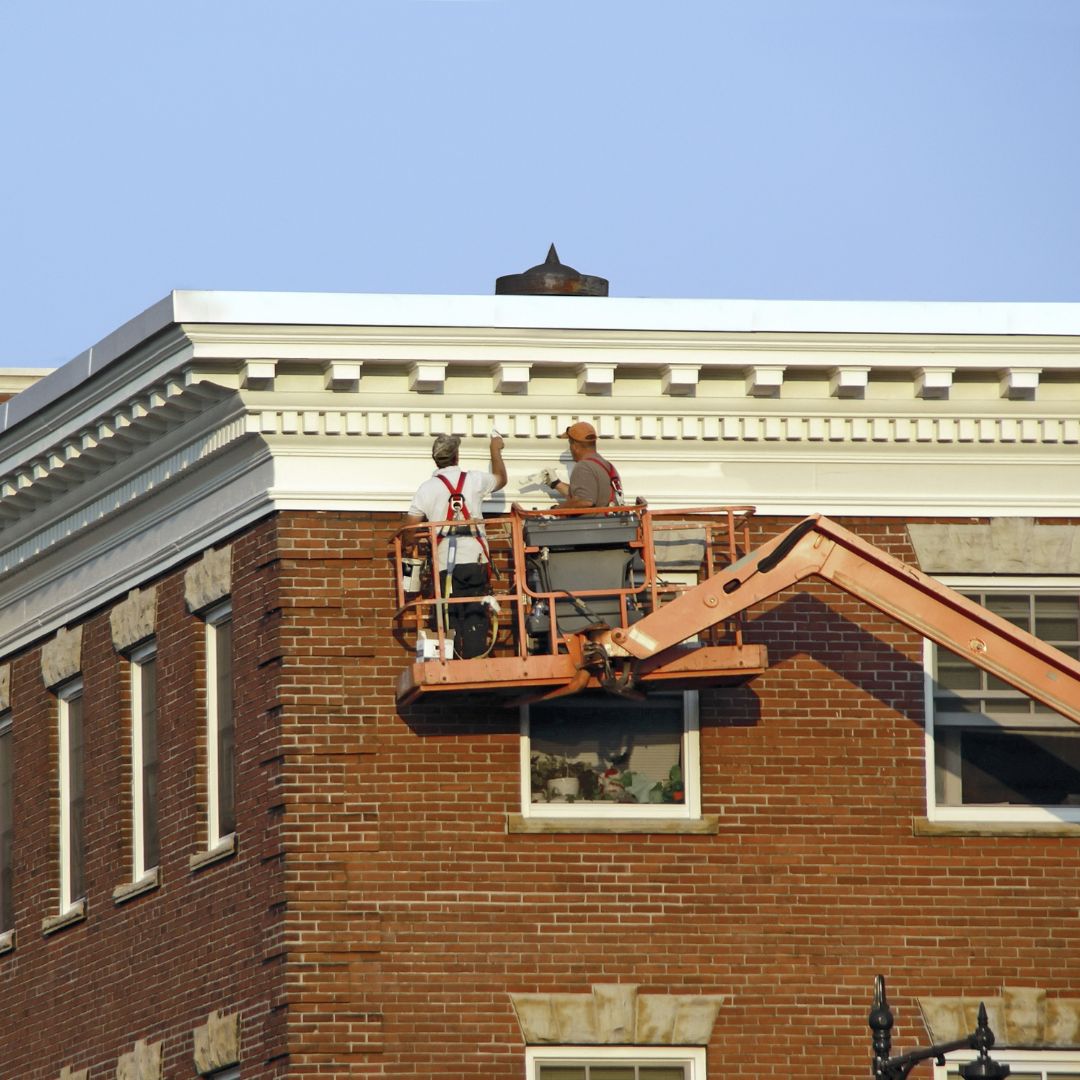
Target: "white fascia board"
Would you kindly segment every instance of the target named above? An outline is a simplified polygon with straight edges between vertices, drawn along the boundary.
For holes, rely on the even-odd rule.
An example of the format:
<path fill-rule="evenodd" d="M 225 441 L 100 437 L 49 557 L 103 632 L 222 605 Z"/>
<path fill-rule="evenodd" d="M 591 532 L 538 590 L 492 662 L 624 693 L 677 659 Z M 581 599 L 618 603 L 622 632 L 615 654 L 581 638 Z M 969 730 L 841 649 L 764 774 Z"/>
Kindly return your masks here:
<path fill-rule="evenodd" d="M 380 294 L 214 292 L 174 292 L 174 318 L 180 322 L 361 326 L 418 326 L 731 332 L 1080 336 L 1080 304 L 871 301 L 809 301 Z"/>

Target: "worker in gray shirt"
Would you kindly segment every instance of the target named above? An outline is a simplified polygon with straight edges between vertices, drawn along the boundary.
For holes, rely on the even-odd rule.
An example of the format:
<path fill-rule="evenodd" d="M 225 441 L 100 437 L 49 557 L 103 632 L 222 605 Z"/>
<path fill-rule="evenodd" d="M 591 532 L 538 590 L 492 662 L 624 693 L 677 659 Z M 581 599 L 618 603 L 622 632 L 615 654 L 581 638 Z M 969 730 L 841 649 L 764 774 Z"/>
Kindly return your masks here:
<path fill-rule="evenodd" d="M 582 421 L 571 425 L 561 435 L 569 441 L 569 447 L 574 463 L 569 482 L 556 481 L 550 485 L 564 498 L 558 505 L 562 508 L 581 508 L 615 506 L 622 505 L 623 497 L 621 480 L 615 467 L 598 454 L 596 449 L 597 435 L 595 428 L 591 424 Z"/>

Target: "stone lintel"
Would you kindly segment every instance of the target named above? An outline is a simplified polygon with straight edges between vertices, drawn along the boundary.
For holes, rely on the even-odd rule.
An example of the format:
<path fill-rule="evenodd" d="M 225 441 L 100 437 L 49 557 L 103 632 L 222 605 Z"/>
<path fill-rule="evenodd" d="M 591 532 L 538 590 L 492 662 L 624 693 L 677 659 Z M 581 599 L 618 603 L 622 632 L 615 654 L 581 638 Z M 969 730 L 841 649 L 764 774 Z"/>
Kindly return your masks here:
<path fill-rule="evenodd" d="M 162 1080 L 162 1042 L 148 1043 L 143 1040 L 138 1040 L 133 1051 L 123 1055 L 119 1058 L 116 1071 L 116 1080 Z"/>
<path fill-rule="evenodd" d="M 62 628 L 58 630 L 54 638 L 44 644 L 41 651 L 41 669 L 43 681 L 47 687 L 52 688 L 78 675 L 81 670 L 82 625 L 72 629 Z"/>
<path fill-rule="evenodd" d="M 723 998 L 718 995 L 682 995 L 640 994 L 636 985 L 601 985 L 593 986 L 591 993 L 512 994 L 511 998 L 526 1044 L 607 1045 L 707 1045 Z"/>
<path fill-rule="evenodd" d="M 144 589 L 134 589 L 130 591 L 127 598 L 114 606 L 110 614 L 110 623 L 114 647 L 120 652 L 128 651 L 141 642 L 154 635 L 156 627 L 156 587 L 151 587 Z"/>
<path fill-rule="evenodd" d="M 205 552 L 202 558 L 188 569 L 185 574 L 185 600 L 190 611 L 199 612 L 228 597 L 231 592 L 231 544 L 218 549 L 211 549 Z"/>
<path fill-rule="evenodd" d="M 959 573 L 1008 574 L 1046 574 L 1063 575 L 1080 573 L 1080 531 L 1073 526 L 1036 524 L 1032 518 L 995 518 L 988 524 L 909 524 L 908 531 L 921 569 L 929 574 Z"/>
<path fill-rule="evenodd" d="M 238 1063 L 240 1059 L 240 1017 L 238 1013 L 224 1015 L 217 1010 L 210 1013 L 205 1024 L 193 1029 L 195 1070 L 201 1076 Z"/>
<path fill-rule="evenodd" d="M 1049 1049 L 1074 1049 L 1080 1047 L 1080 998 L 1049 998 L 1043 989 L 1006 987 L 998 997 L 989 998 L 963 997 L 919 998 L 918 1002 L 928 1034 L 933 1042 L 947 1042 L 966 1037 L 975 1029 L 980 1000 L 986 1005 L 990 1025 L 999 1047 Z"/>
<path fill-rule="evenodd" d="M 2 664 L 0 667 L 0 712 L 7 711 L 10 707 L 10 664 Z"/>
<path fill-rule="evenodd" d="M 59 1080 L 87 1080 L 89 1071 L 89 1068 L 74 1069 L 70 1066 L 64 1066 L 59 1075 Z"/>

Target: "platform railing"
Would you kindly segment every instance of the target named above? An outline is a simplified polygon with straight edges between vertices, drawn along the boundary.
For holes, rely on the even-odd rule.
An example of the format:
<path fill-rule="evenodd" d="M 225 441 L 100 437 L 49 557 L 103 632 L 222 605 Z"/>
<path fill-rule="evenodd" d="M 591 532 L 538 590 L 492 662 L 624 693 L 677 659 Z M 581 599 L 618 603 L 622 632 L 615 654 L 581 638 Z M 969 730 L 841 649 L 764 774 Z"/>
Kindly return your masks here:
<path fill-rule="evenodd" d="M 483 529 L 492 564 L 489 587 L 492 628 L 487 655 L 521 657 L 561 651 L 565 635 L 557 629 L 556 602 L 567 598 L 563 591 L 548 591 L 529 582 L 528 561 L 541 556 L 541 548 L 525 542 L 528 522 L 563 518 L 622 517 L 635 524 L 635 538 L 627 546 L 636 554 L 634 578 L 621 588 L 574 589 L 573 596 L 587 607 L 591 597 L 617 597 L 622 625 L 626 626 L 631 612 L 655 610 L 750 551 L 750 523 L 754 510 L 752 506 L 706 507 L 672 510 L 653 510 L 641 505 L 590 510 L 526 510 L 515 505 L 510 513 L 474 522 Z M 393 616 L 395 633 L 404 649 L 415 653 L 417 637 L 422 633 L 438 642 L 436 658 L 449 658 L 445 620 L 436 616 L 452 605 L 477 603 L 478 597 L 444 597 L 436 560 L 441 534 L 462 522 L 430 522 L 402 527 L 392 539 L 389 554 L 394 573 L 396 606 Z M 741 618 L 704 632 L 703 642 L 743 644 Z M 551 632 L 539 638 L 528 631 L 529 614 L 546 609 L 551 615 Z"/>

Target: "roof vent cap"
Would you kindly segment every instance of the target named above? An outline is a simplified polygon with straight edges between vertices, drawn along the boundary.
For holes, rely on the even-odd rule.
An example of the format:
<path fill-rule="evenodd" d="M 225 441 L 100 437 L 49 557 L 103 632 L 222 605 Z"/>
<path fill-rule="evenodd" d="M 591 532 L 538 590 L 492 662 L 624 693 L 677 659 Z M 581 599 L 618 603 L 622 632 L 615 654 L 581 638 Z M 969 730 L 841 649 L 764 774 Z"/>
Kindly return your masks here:
<path fill-rule="evenodd" d="M 573 268 L 561 263 L 554 244 L 552 242 L 545 262 L 532 267 L 523 273 L 502 276 L 496 279 L 495 291 L 496 295 L 539 295 L 608 297 L 608 280 L 600 277 L 582 274 Z"/>

